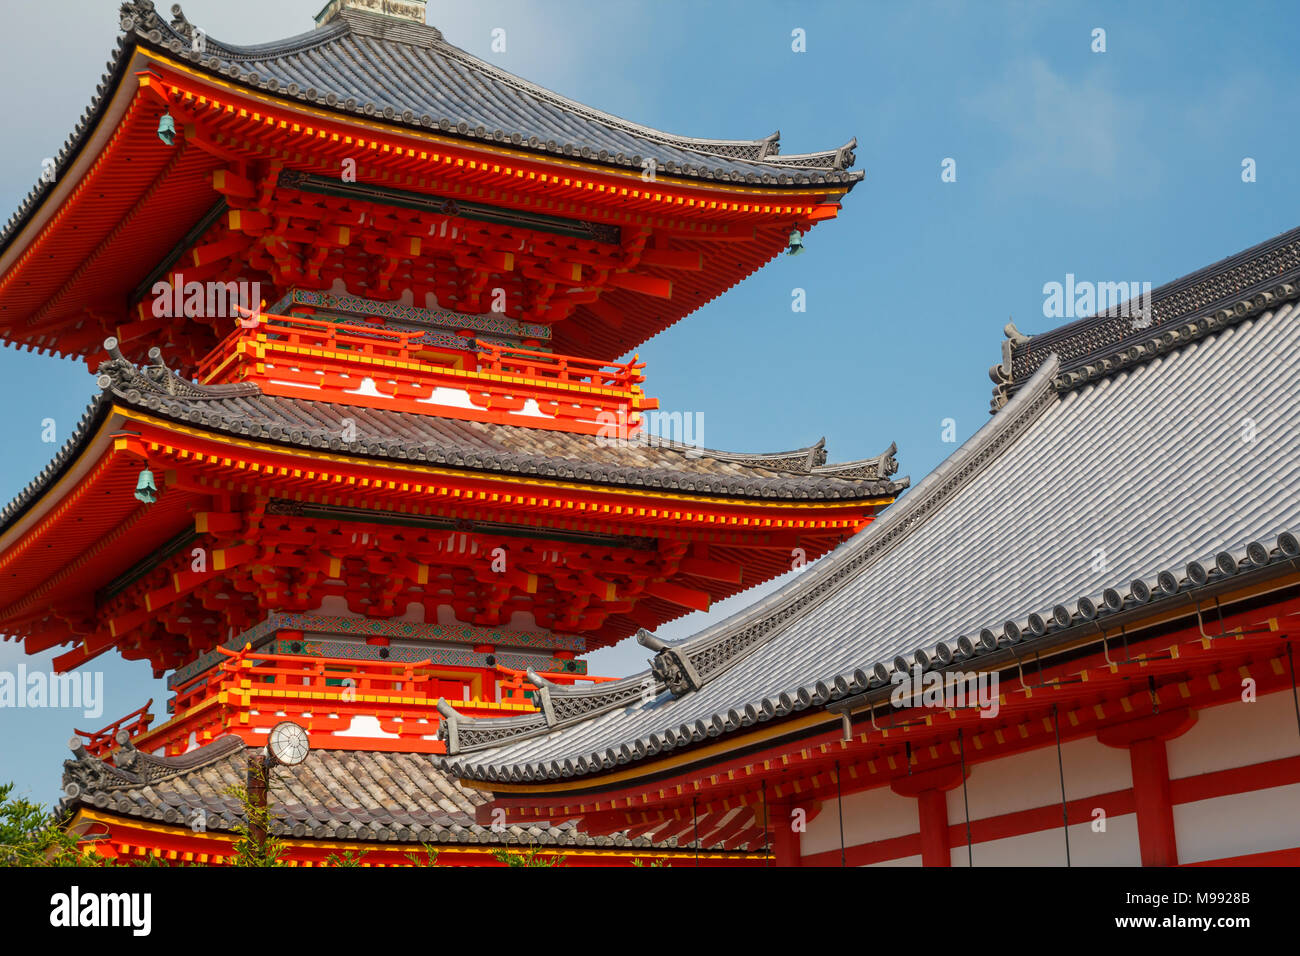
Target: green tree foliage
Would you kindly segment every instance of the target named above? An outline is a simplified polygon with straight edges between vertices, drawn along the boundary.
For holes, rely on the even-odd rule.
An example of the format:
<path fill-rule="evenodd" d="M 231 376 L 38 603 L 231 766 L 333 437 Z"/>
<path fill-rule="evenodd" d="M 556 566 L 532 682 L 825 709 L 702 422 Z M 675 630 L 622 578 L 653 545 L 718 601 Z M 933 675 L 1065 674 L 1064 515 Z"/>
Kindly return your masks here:
<path fill-rule="evenodd" d="M 437 866 L 439 851 L 429 844 L 421 841 L 421 847 L 424 854 L 424 860 L 420 859 L 414 852 L 406 854 L 406 858 L 415 866 Z"/>
<path fill-rule="evenodd" d="M 14 796 L 15 784 L 0 784 L 0 865 L 12 867 L 53 867 L 106 866 L 109 861 L 79 846 L 78 837 L 60 825 L 60 821 L 42 805 Z"/>
<path fill-rule="evenodd" d="M 326 858 L 326 865 L 332 867 L 360 867 L 365 856 L 367 856 L 369 851 L 363 851 L 356 853 L 350 851 L 346 851 L 341 854 L 337 853 L 332 854 Z"/>
<path fill-rule="evenodd" d="M 540 855 L 541 846 L 534 845 L 526 850 L 514 850 L 503 848 L 494 851 L 493 855 L 498 862 L 510 867 L 558 867 L 564 864 L 566 857 L 560 854 Z"/>

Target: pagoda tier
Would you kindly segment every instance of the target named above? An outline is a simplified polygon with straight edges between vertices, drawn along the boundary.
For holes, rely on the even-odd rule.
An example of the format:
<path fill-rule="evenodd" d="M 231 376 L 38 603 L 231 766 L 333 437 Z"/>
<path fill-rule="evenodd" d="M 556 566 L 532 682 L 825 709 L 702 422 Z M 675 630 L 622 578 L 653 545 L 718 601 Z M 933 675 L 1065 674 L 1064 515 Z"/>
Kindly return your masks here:
<path fill-rule="evenodd" d="M 56 163 L 53 182 L 42 182 L 0 236 L 0 336 L 6 341 L 99 364 L 106 335 L 137 360 L 155 343 L 187 374 L 229 331 L 228 315 L 162 315 L 159 285 L 209 281 L 257 283 L 268 304 L 295 289 L 340 292 L 413 306 L 501 316 L 550 329 L 552 348 L 576 356 L 612 360 L 707 303 L 787 248 L 791 235 L 838 214 L 838 201 L 861 176 L 847 171 L 853 145 L 821 153 L 779 157 L 774 136 L 752 141 L 685 139 L 634 125 L 540 90 L 447 44 L 436 29 L 342 6 L 320 30 L 281 42 L 245 49 L 208 39 L 201 53 L 183 16 L 167 24 L 146 1 L 123 5 L 123 38 L 100 96 Z M 331 64 L 347 64 L 347 84 Z"/>
<path fill-rule="evenodd" d="M 101 366 L 100 394 L 55 462 L 4 512 L 0 541 L 0 626 L 34 652 L 71 644 L 56 665 L 68 669 L 114 647 L 127 658 L 147 658 L 159 672 L 182 666 L 273 613 L 330 613 L 329 608 L 366 618 L 531 628 L 581 636 L 592 649 L 688 613 L 812 560 L 860 530 L 906 486 L 889 478 L 896 468 L 891 449 L 875 459 L 828 467 L 821 444 L 795 452 L 749 456 L 569 430 L 447 418 L 427 403 L 420 412 L 354 405 L 345 388 L 320 400 L 266 394 L 255 380 L 200 386 L 157 364 L 142 369 L 117 356 Z M 339 352 L 316 350 L 318 364 L 343 355 L 331 375 L 361 368 L 379 377 L 381 397 L 390 385 L 371 367 L 377 356 L 355 345 L 341 325 Z M 538 352 L 536 374 L 515 384 L 508 400 L 555 387 L 554 376 Z M 133 494 L 146 473 L 159 490 L 155 503 Z"/>

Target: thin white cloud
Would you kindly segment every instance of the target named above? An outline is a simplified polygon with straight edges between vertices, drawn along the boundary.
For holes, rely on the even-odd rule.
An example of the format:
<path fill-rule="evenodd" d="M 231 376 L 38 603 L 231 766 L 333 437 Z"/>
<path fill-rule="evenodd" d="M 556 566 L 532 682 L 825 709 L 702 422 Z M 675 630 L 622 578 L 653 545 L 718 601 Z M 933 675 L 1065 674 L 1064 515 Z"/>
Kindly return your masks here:
<path fill-rule="evenodd" d="M 1073 187 L 1123 188 L 1126 184 L 1149 189 L 1153 170 L 1143 138 L 1147 108 L 1138 97 L 1111 89 L 1100 67 L 1076 79 L 1063 77 L 1040 57 L 1011 62 L 1000 78 L 966 99 L 964 108 L 973 119 L 990 125 L 999 135 L 1000 149 L 994 175 L 1013 181 L 1021 188 L 1035 186 L 1056 192 Z"/>

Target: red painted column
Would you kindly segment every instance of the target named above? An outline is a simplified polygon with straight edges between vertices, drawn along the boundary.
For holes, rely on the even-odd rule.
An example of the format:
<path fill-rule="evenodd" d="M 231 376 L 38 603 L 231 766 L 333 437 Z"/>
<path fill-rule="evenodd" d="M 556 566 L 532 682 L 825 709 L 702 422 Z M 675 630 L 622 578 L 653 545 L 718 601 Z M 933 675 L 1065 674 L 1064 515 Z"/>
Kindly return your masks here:
<path fill-rule="evenodd" d="M 931 789 L 918 794 L 918 803 L 922 856 L 922 865 L 926 867 L 951 867 L 950 848 L 948 844 L 949 829 L 945 790 Z"/>
<path fill-rule="evenodd" d="M 959 766 L 954 765 L 899 778 L 891 782 L 891 790 L 902 796 L 915 797 L 918 802 L 918 814 L 920 830 L 922 865 L 926 867 L 951 867 L 950 836 L 945 792 L 961 784 L 963 780 Z"/>
<path fill-rule="evenodd" d="M 1186 732 L 1196 721 L 1195 711 L 1181 710 L 1149 716 L 1104 729 L 1098 733 L 1098 740 L 1105 745 L 1129 750 L 1142 866 L 1175 866 L 1178 862 L 1175 825 L 1173 817 L 1166 742 Z"/>
<path fill-rule="evenodd" d="M 1154 738 L 1146 738 L 1133 743 L 1129 749 L 1130 753 L 1136 813 L 1143 866 L 1175 866 L 1178 862 L 1165 741 Z"/>
<path fill-rule="evenodd" d="M 787 867 L 801 867 L 801 833 L 795 830 L 792 805 L 772 805 L 769 811 L 771 815 L 772 848 L 773 860 L 776 866 Z"/>

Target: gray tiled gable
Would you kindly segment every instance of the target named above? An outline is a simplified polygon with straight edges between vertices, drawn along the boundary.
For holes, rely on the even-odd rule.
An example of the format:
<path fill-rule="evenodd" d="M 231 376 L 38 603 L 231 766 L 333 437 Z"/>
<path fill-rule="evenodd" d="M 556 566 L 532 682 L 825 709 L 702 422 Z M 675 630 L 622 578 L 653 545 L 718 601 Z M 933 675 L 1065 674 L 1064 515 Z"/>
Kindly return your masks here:
<path fill-rule="evenodd" d="M 777 695 L 955 638 L 1050 610 L 1058 602 L 1073 608 L 1076 599 L 1167 570 L 1179 571 L 1193 558 L 1212 565 L 1215 553 L 1260 541 L 1271 547 L 1280 532 L 1300 529 L 1300 327 L 1294 305 L 1286 305 L 1092 385 L 1057 396 L 1052 384 L 1056 363 L 1050 363 L 952 459 L 960 459 L 1041 394 L 1047 402 L 1041 414 L 991 462 L 880 559 L 860 570 L 834 593 L 800 613 L 717 679 L 676 700 L 663 693 L 652 707 L 620 708 L 556 732 L 453 758 L 452 766 L 472 777 L 539 761 L 577 759 L 613 749 Z M 928 477 L 871 527 L 760 605 L 758 615 L 832 574 L 900 522 L 935 486 Z M 1256 438 L 1246 442 L 1247 419 L 1254 422 Z"/>

